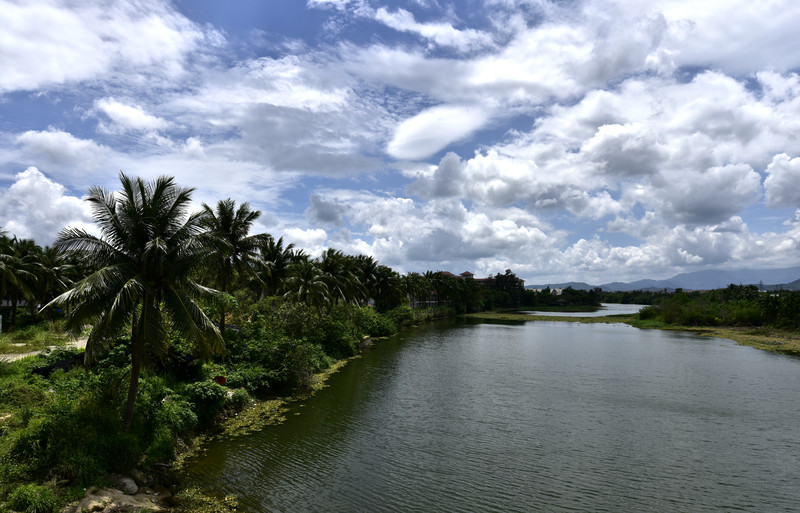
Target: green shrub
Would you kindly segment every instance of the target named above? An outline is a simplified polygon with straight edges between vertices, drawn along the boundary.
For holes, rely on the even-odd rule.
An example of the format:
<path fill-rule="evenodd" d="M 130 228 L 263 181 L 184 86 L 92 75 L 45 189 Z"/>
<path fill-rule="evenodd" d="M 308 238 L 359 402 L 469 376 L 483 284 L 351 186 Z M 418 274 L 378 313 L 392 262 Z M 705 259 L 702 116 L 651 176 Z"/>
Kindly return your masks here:
<path fill-rule="evenodd" d="M 182 396 L 174 395 L 165 397 L 156 416 L 156 421 L 157 425 L 166 427 L 173 432 L 180 435 L 192 432 L 196 427 L 198 423 L 198 417 L 194 410 L 194 404 Z"/>
<path fill-rule="evenodd" d="M 402 305 L 391 310 L 386 314 L 397 327 L 407 327 L 413 324 L 415 320 L 415 315 L 413 309 L 407 305 Z"/>
<path fill-rule="evenodd" d="M 356 332 L 354 324 L 348 319 L 339 318 L 331 316 L 325 319 L 324 326 L 325 335 L 322 344 L 326 354 L 336 359 L 346 358 L 355 354 L 361 339 L 360 334 Z"/>
<path fill-rule="evenodd" d="M 362 307 L 356 310 L 356 314 L 354 320 L 357 329 L 363 334 L 374 336 L 390 336 L 397 332 L 396 324 L 391 319 L 388 313 L 384 314 L 379 313 L 370 307 Z"/>
<path fill-rule="evenodd" d="M 221 410 L 226 400 L 227 389 L 215 383 L 210 381 L 202 381 L 186 385 L 185 394 L 188 399 L 193 405 L 200 425 L 208 424 Z"/>
<path fill-rule="evenodd" d="M 227 385 L 233 388 L 242 388 L 254 396 L 265 396 L 269 391 L 272 384 L 278 381 L 275 372 L 268 370 L 263 366 L 259 364 L 247 363 L 243 363 L 238 365 L 226 375 Z"/>
<path fill-rule="evenodd" d="M 293 389 L 307 390 L 312 382 L 313 374 L 329 367 L 329 360 L 320 346 L 301 340 L 285 338 L 273 350 L 273 358 L 272 366 L 275 370 L 276 382 L 274 388 L 278 391 L 287 391 Z"/>
<path fill-rule="evenodd" d="M 250 401 L 250 397 L 248 393 L 245 389 L 239 388 L 235 390 L 229 395 L 226 407 L 227 408 L 234 411 L 241 411 L 248 405 Z"/>
<path fill-rule="evenodd" d="M 149 463 L 162 462 L 170 462 L 175 456 L 175 449 L 176 441 L 175 437 L 168 427 L 163 426 L 156 430 L 151 443 L 146 452 L 146 458 Z"/>
<path fill-rule="evenodd" d="M 50 488 L 46 486 L 31 484 L 27 484 L 19 487 L 10 493 L 8 499 L 8 505 L 14 510 L 24 513 L 52 513 L 56 511 L 58 507 L 58 502 L 57 498 Z"/>
<path fill-rule="evenodd" d="M 657 318 L 659 314 L 659 308 L 653 305 L 649 305 L 639 310 L 638 315 L 640 320 L 649 320 Z"/>

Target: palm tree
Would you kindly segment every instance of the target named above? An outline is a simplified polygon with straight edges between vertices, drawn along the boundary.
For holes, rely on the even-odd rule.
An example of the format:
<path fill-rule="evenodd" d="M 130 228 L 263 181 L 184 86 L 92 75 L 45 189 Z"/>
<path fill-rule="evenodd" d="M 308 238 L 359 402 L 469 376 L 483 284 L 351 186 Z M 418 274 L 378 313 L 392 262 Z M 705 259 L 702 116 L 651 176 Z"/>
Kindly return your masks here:
<path fill-rule="evenodd" d="M 21 264 L 15 254 L 13 246 L 13 241 L 6 236 L 6 232 L 0 230 L 0 303 L 8 297 L 22 284 L 21 276 L 24 272 L 21 268 Z M 12 317 L 15 317 L 15 307 L 12 311 Z M 13 320 L 11 324 L 13 327 Z"/>
<path fill-rule="evenodd" d="M 31 239 L 8 239 L 4 236 L 3 248 L 0 257 L 0 295 L 10 298 L 11 327 L 16 326 L 17 308 L 20 300 L 25 300 L 30 304 L 34 299 L 34 289 L 37 279 L 36 273 L 39 269 L 36 263 L 35 254 L 38 247 Z"/>
<path fill-rule="evenodd" d="M 387 311 L 401 305 L 405 300 L 401 284 L 400 275 L 389 267 L 384 265 L 378 265 L 376 271 L 376 278 L 372 297 L 375 301 L 375 308 L 379 311 Z"/>
<path fill-rule="evenodd" d="M 286 287 L 287 291 L 284 295 L 287 299 L 297 302 L 303 302 L 315 307 L 319 311 L 330 302 L 330 292 L 324 274 L 319 267 L 317 263 L 306 258 L 303 258 L 293 263 L 290 267 L 289 277 L 286 281 Z"/>
<path fill-rule="evenodd" d="M 276 295 L 283 290 L 284 281 L 289 277 L 289 270 L 292 263 L 306 257 L 302 250 L 296 251 L 293 242 L 285 246 L 283 236 L 276 240 L 270 235 L 266 233 L 266 239 L 259 248 L 259 256 L 260 264 L 257 272 L 260 298 Z"/>
<path fill-rule="evenodd" d="M 205 217 L 203 223 L 208 229 L 207 235 L 210 239 L 212 250 L 208 263 L 212 282 L 221 292 L 229 293 L 240 282 L 256 276 L 255 270 L 258 264 L 258 250 L 267 240 L 268 234 L 248 235 L 253 222 L 261 215 L 261 211 L 252 211 L 248 202 L 241 204 L 237 210 L 234 200 L 229 198 L 218 202 L 215 210 L 203 203 Z M 220 314 L 220 331 L 224 337 L 226 309 L 223 301 Z"/>
<path fill-rule="evenodd" d="M 168 316 L 172 326 L 196 344 L 197 348 L 206 353 L 223 351 L 224 343 L 220 333 L 191 297 L 196 294 L 215 293 L 191 280 L 191 274 L 206 251 L 202 240 L 204 212 L 188 215 L 192 189 L 178 187 L 171 177 L 160 177 L 150 183 L 120 173 L 122 190 L 117 195 L 96 187 L 90 188 L 87 199 L 102 233 L 100 238 L 78 228 L 64 228 L 53 246 L 69 253 L 85 254 L 98 264 L 99 269 L 53 300 L 50 304 L 74 303 L 75 307 L 68 318 L 68 328 L 77 333 L 88 321 L 92 326 L 86 348 L 86 363 L 92 364 L 108 345 L 114 341 L 127 322 L 131 324 L 131 375 L 123 421 L 124 429 L 130 430 L 142 366 L 148 354 L 161 354 L 165 348 Z M 162 314 L 162 307 L 168 315 Z"/>
<path fill-rule="evenodd" d="M 356 303 L 361 299 L 365 298 L 366 294 L 362 285 L 357 276 L 356 263 L 354 257 L 344 255 L 341 251 L 330 248 L 319 257 L 317 261 L 330 294 L 333 305 L 339 301 Z"/>
<path fill-rule="evenodd" d="M 427 307 L 430 299 L 431 287 L 430 281 L 422 275 L 416 272 L 409 272 L 402 280 L 402 284 L 404 287 L 406 293 L 410 299 L 412 308 L 419 308 L 420 303 L 424 301 Z"/>
<path fill-rule="evenodd" d="M 37 254 L 39 269 L 36 290 L 36 297 L 40 305 L 46 304 L 56 296 L 69 288 L 73 284 L 70 275 L 75 271 L 75 266 L 67 260 L 65 253 L 56 248 L 47 246 Z"/>

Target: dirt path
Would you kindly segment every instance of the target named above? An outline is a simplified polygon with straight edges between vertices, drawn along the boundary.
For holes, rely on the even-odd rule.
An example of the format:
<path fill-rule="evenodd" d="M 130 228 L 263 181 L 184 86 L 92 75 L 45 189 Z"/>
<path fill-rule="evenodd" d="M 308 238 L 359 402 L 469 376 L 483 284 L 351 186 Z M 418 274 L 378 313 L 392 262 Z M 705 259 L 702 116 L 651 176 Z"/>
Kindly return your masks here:
<path fill-rule="evenodd" d="M 0 354 L 0 360 L 14 361 L 41 353 L 42 351 L 32 351 L 34 352 L 18 353 Z M 53 350 L 60 347 L 69 348 L 77 348 L 82 349 L 86 347 L 87 338 L 83 337 L 83 338 L 68 342 L 65 346 L 49 346 L 48 349 Z"/>

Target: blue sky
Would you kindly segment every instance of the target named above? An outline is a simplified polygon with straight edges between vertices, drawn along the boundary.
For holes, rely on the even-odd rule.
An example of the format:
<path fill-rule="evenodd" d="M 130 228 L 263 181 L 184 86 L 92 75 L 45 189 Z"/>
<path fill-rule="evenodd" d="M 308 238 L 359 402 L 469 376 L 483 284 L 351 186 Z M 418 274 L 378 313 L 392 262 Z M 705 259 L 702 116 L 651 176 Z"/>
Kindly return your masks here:
<path fill-rule="evenodd" d="M 433 270 L 471 271 L 481 276 L 512 269 L 531 284 L 577 280 L 595 283 L 664 277 L 699 269 L 774 268 L 800 264 L 800 38 L 800 4 L 794 1 L 585 0 L 581 1 L 514 0 L 377 2 L 368 0 L 172 1 L 103 2 L 92 0 L 0 1 L 0 208 L 0 229 L 48 245 L 65 225 L 93 226 L 82 196 L 92 184 L 114 190 L 120 171 L 137 176 L 173 175 L 181 185 L 194 187 L 197 206 L 230 197 L 264 212 L 255 229 L 281 236 L 315 255 L 330 246 L 352 254 L 365 253 L 401 272 Z"/>

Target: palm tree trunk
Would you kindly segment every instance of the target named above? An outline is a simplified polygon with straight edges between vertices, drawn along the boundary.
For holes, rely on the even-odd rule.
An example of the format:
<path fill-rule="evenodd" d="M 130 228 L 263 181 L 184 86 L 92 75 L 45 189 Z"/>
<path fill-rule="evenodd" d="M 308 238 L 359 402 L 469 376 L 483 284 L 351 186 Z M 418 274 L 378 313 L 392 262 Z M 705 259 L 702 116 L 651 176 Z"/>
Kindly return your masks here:
<path fill-rule="evenodd" d="M 10 327 L 13 328 L 16 326 L 17 311 L 18 301 L 18 297 L 17 293 L 13 293 L 11 300 L 11 316 Z"/>
<path fill-rule="evenodd" d="M 131 324 L 131 373 L 128 393 L 125 410 L 123 418 L 123 428 L 126 432 L 130 431 L 132 423 L 139 383 L 139 379 L 144 355 L 141 345 L 140 337 L 143 335 L 141 326 L 139 325 L 140 319 L 139 315 L 134 312 Z M 146 297 L 144 303 L 142 310 L 142 316 L 147 313 L 148 302 Z"/>
<path fill-rule="evenodd" d="M 139 378 L 141 371 L 142 357 L 138 354 L 141 352 L 133 348 L 132 355 L 132 359 L 131 374 L 127 399 L 123 422 L 124 431 L 128 432 L 131 428 L 136 399 L 138 391 L 139 382 Z"/>

